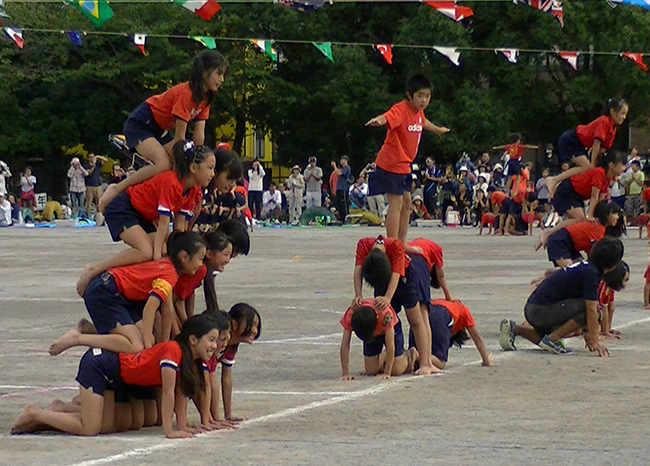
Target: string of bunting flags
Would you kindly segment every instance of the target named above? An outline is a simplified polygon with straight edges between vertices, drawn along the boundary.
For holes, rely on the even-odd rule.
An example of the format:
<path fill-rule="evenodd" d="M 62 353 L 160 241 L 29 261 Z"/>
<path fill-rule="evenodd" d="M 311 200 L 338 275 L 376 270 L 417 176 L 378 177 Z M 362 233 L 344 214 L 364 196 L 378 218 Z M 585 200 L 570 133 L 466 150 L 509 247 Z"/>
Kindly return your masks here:
<path fill-rule="evenodd" d="M 201 43 L 208 49 L 217 49 L 217 41 L 241 41 L 251 43 L 264 53 L 274 62 L 284 62 L 281 51 L 274 46 L 278 43 L 293 44 L 311 44 L 322 53 L 324 57 L 334 63 L 334 58 L 332 46 L 350 46 L 371 47 L 379 53 L 390 66 L 393 62 L 393 48 L 432 49 L 445 57 L 456 66 L 460 66 L 461 51 L 468 51 L 492 52 L 504 56 L 511 64 L 517 64 L 521 53 L 550 54 L 559 56 L 576 71 L 578 71 L 578 57 L 584 53 L 603 56 L 622 56 L 632 61 L 644 71 L 648 71 L 648 66 L 643 62 L 644 53 L 634 52 L 615 52 L 593 51 L 586 52 L 537 49 L 461 47 L 395 44 L 341 42 L 316 42 L 304 40 L 281 40 L 257 39 L 233 37 L 220 37 L 172 35 L 154 34 L 93 31 L 64 31 L 49 29 L 25 28 L 25 29 L 5 27 L 1 29 L 7 37 L 13 40 L 21 50 L 25 46 L 24 32 L 65 34 L 74 46 L 82 46 L 83 36 L 94 35 L 129 37 L 133 43 L 143 55 L 149 55 L 145 48 L 148 37 L 159 38 L 191 39 Z"/>
<path fill-rule="evenodd" d="M 112 4 L 129 3 L 166 3 L 178 4 L 204 19 L 208 21 L 221 10 L 221 6 L 216 0 L 118 0 Z M 64 5 L 72 5 L 87 17 L 96 27 L 100 27 L 107 21 L 113 17 L 114 13 L 107 0 L 63 0 Z M 424 3 L 453 20 L 459 22 L 474 16 L 473 10 L 469 7 L 458 5 L 456 0 L 382 0 L 383 3 Z M 365 2 L 357 0 L 220 0 L 224 3 L 272 3 L 296 9 L 304 12 L 319 9 L 327 4 L 356 2 L 363 3 Z M 556 18 L 561 26 L 564 26 L 563 9 L 561 0 L 488 0 L 493 2 L 505 1 L 525 5 L 549 14 Z M 621 4 L 634 5 L 650 9 L 650 0 L 604 0 L 614 8 Z M 58 3 L 62 0 L 0 0 L 0 23 L 3 18 L 9 18 L 5 11 L 5 4 L 9 1 L 13 2 L 46 3 Z M 487 0 L 463 0 L 467 2 L 483 2 Z"/>

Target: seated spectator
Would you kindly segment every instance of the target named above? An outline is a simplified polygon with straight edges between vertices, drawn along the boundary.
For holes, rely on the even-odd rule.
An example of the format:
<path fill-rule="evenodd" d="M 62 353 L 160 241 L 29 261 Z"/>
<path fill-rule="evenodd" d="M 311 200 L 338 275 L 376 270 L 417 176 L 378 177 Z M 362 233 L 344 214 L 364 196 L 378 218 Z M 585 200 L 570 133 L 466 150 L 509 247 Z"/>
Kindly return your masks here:
<path fill-rule="evenodd" d="M 491 158 L 489 152 L 485 151 L 484 151 L 481 156 L 477 163 L 477 168 L 479 173 L 482 173 L 483 168 L 485 173 L 490 173 L 492 170 Z"/>
<path fill-rule="evenodd" d="M 451 165 L 446 165 L 445 172 L 438 196 L 438 205 L 441 206 L 441 210 L 443 222 L 445 221 L 447 209 L 451 196 L 455 196 L 458 184 L 453 169 Z"/>
<path fill-rule="evenodd" d="M 350 188 L 349 193 L 350 201 L 355 204 L 358 208 L 365 209 L 368 207 L 366 202 L 368 194 L 368 185 L 365 180 L 365 177 L 360 175 L 357 180 Z"/>
<path fill-rule="evenodd" d="M 6 195 L 2 192 L 0 192 L 0 227 L 7 227 L 13 225 L 12 216 L 12 207 L 10 202 L 6 199 Z"/>
<path fill-rule="evenodd" d="M 482 222 L 484 221 L 483 215 L 489 211 L 489 205 L 486 193 L 481 189 L 480 189 L 475 192 L 474 201 L 472 205 L 472 224 L 475 226 L 483 226 L 483 223 L 490 223 L 486 221 Z"/>
<path fill-rule="evenodd" d="M 7 199 L 11 205 L 11 214 L 12 222 L 16 223 L 20 221 L 20 206 L 16 198 L 15 194 L 11 193 L 8 194 L 8 199 Z"/>
<path fill-rule="evenodd" d="M 484 197 L 487 197 L 488 190 L 489 186 L 490 174 L 483 172 L 478 174 L 477 179 L 477 183 L 473 187 L 473 197 L 476 197 L 477 191 L 483 191 Z"/>
<path fill-rule="evenodd" d="M 264 192 L 262 202 L 262 209 L 261 218 L 264 220 L 273 220 L 277 223 L 279 223 L 282 212 L 282 196 L 275 183 L 271 182 L 269 186 L 269 190 Z"/>
<path fill-rule="evenodd" d="M 505 185 L 507 181 L 507 177 L 503 173 L 503 167 L 500 163 L 496 163 L 491 174 L 491 178 L 488 191 L 492 192 L 496 191 L 505 192 Z"/>
<path fill-rule="evenodd" d="M 411 209 L 411 216 L 410 221 L 414 222 L 419 219 L 431 220 L 431 216 L 428 211 L 425 205 L 424 205 L 422 197 L 419 195 L 413 196 L 413 201 Z"/>

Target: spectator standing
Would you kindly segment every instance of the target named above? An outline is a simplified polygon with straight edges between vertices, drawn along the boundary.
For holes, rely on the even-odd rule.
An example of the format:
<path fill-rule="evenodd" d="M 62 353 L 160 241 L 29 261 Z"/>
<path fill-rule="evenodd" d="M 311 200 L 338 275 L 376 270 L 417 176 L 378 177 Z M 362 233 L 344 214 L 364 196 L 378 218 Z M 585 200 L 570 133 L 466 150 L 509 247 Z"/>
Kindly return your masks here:
<path fill-rule="evenodd" d="M 10 202 L 6 198 L 6 194 L 1 192 L 0 193 L 0 227 L 7 227 L 13 225 L 12 216 L 12 207 Z"/>
<path fill-rule="evenodd" d="M 35 176 L 32 173 L 31 167 L 27 166 L 24 173 L 21 173 L 21 207 L 30 209 L 33 219 L 35 210 L 34 208 L 35 204 L 35 191 L 34 191 L 37 180 Z"/>
<path fill-rule="evenodd" d="M 124 171 L 121 166 L 122 165 L 118 162 L 114 162 L 112 170 L 111 175 L 109 179 L 109 184 L 116 184 L 120 182 L 127 177 L 126 173 Z"/>
<path fill-rule="evenodd" d="M 4 195 L 6 200 L 8 192 L 6 188 L 6 179 L 12 177 L 12 175 L 9 166 L 5 162 L 0 160 L 0 194 Z"/>
<path fill-rule="evenodd" d="M 545 154 L 543 162 L 543 166 L 548 169 L 550 174 L 553 176 L 557 175 L 560 171 L 560 165 L 558 157 L 554 152 L 553 144 L 548 143 L 545 147 Z"/>
<path fill-rule="evenodd" d="M 263 193 L 261 215 L 261 219 L 273 219 L 278 224 L 282 211 L 282 196 L 275 183 L 271 182 L 269 186 L 269 190 Z M 250 190 L 249 192 L 249 199 L 250 197 Z"/>
<path fill-rule="evenodd" d="M 632 220 L 638 217 L 643 206 L 641 195 L 645 178 L 644 174 L 641 170 L 640 162 L 637 157 L 631 161 L 629 174 L 625 177 L 625 184 L 627 196 L 625 202 L 625 214 L 628 219 Z"/>
<path fill-rule="evenodd" d="M 481 168 L 484 167 L 486 173 L 490 173 L 492 170 L 492 165 L 491 160 L 490 153 L 486 151 L 484 151 L 481 156 L 477 163 L 477 169 L 480 173 L 481 172 Z"/>
<path fill-rule="evenodd" d="M 306 184 L 306 208 L 308 209 L 314 207 L 320 207 L 322 203 L 322 192 L 321 188 L 322 184 L 323 172 L 321 168 L 317 166 L 317 158 L 313 156 L 309 158 L 309 164 L 305 169 L 303 177 Z"/>
<path fill-rule="evenodd" d="M 466 152 L 463 152 L 461 156 L 457 162 L 455 166 L 456 172 L 460 172 L 461 169 L 464 165 L 466 170 L 471 170 L 472 172 L 476 169 L 475 168 L 469 156 Z"/>
<path fill-rule="evenodd" d="M 382 225 L 385 221 L 384 213 L 385 209 L 385 194 L 377 194 L 376 177 L 376 164 L 372 162 L 367 164 L 365 168 L 362 171 L 360 175 L 367 178 L 368 190 L 368 195 L 366 199 L 367 201 L 369 210 L 380 218 Z"/>
<path fill-rule="evenodd" d="M 95 204 L 95 211 L 98 212 L 99 199 L 100 199 L 102 192 L 101 166 L 109 160 L 105 157 L 101 156 L 97 156 L 93 153 L 88 153 L 88 166 L 86 170 L 88 174 L 85 179 L 86 191 L 85 210 L 90 217 L 91 208 L 92 204 Z"/>
<path fill-rule="evenodd" d="M 85 195 L 86 191 L 85 178 L 89 173 L 85 168 L 81 166 L 79 158 L 75 157 L 71 161 L 69 170 L 67 175 L 70 180 L 69 191 L 72 209 L 74 218 L 81 216 L 81 212 L 84 208 Z"/>
<path fill-rule="evenodd" d="M 425 169 L 421 172 L 424 180 L 424 186 L 423 191 L 424 197 L 423 201 L 428 213 L 435 216 L 437 205 L 438 185 L 444 181 L 444 177 L 441 168 L 437 166 L 435 160 L 431 157 L 427 157 L 425 161 Z"/>
<path fill-rule="evenodd" d="M 303 176 L 300 172 L 301 171 L 300 166 L 296 165 L 292 167 L 292 173 L 288 179 L 289 189 L 288 195 L 289 213 L 289 223 L 297 223 L 302 213 L 303 197 L 303 193 L 305 186 L 305 182 Z"/>
<path fill-rule="evenodd" d="M 346 217 L 348 214 L 348 193 L 350 186 L 354 181 L 351 172 L 351 168 L 349 165 L 349 159 L 347 155 L 343 155 L 340 159 L 340 167 L 337 167 L 335 160 L 331 162 L 333 168 L 337 176 L 336 191 L 336 207 L 339 214 L 339 218 L 341 222 L 344 222 Z"/>
<path fill-rule="evenodd" d="M 546 181 L 549 175 L 549 169 L 545 167 L 542 171 L 542 178 L 538 179 L 535 186 L 535 190 L 539 206 L 544 208 L 544 212 L 548 212 L 549 200 L 549 193 L 547 183 Z"/>
<path fill-rule="evenodd" d="M 248 171 L 249 184 L 248 189 L 248 194 L 250 203 L 250 207 L 254 214 L 256 219 L 260 220 L 263 208 L 263 181 L 265 174 L 264 168 L 260 164 L 259 160 L 255 159 L 252 164 L 252 167 Z"/>

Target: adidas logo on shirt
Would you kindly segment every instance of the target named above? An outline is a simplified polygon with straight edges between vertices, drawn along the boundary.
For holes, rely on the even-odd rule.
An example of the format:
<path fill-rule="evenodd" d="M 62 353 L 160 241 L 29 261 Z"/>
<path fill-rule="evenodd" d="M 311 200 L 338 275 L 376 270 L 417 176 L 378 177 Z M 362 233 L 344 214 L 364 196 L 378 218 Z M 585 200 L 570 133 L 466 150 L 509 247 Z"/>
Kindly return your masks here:
<path fill-rule="evenodd" d="M 408 129 L 409 132 L 422 132 L 423 128 L 423 126 L 418 124 L 419 125 L 409 125 L 407 129 Z"/>

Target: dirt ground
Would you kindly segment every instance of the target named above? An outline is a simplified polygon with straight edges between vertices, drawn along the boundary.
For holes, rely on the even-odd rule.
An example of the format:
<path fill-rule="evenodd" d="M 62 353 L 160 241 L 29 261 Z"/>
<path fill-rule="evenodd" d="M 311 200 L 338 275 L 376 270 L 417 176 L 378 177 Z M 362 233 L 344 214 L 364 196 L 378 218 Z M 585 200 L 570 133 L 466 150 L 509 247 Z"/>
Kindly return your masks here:
<path fill-rule="evenodd" d="M 580 338 L 567 341 L 574 353 L 554 356 L 521 341 L 517 352 L 504 353 L 498 346 L 498 324 L 503 317 L 520 320 L 531 281 L 549 266 L 544 253 L 534 253 L 532 237 L 500 238 L 480 236 L 471 228 L 412 228 L 408 236 L 432 238 L 444 247 L 446 274 L 452 293 L 468 305 L 493 357 L 493 367 L 483 368 L 473 345 L 451 350 L 447 373 L 441 376 L 402 376 L 383 383 L 364 377 L 352 382 L 339 381 L 340 318 L 352 298 L 352 274 L 356 241 L 361 237 L 382 234 L 384 229 L 366 227 L 334 228 L 267 228 L 254 231 L 250 256 L 235 259 L 216 280 L 220 303 L 224 308 L 242 300 L 258 308 L 263 318 L 262 336 L 255 344 L 240 349 L 234 370 L 234 414 L 251 418 L 236 431 L 208 433 L 191 440 L 165 440 L 160 428 L 93 438 L 80 438 L 52 433 L 10 437 L 10 426 L 27 402 L 46 407 L 54 398 L 69 399 L 76 394 L 75 374 L 83 349 L 77 348 L 53 358 L 46 351 L 52 341 L 86 315 L 82 300 L 75 295 L 74 284 L 84 264 L 121 250 L 124 245 L 112 243 L 105 229 L 1 229 L 0 237 L 0 465 L 86 466 L 107 464 L 356 465 L 376 464 L 463 465 L 547 464 L 580 465 L 646 465 L 650 463 L 650 409 L 649 312 L 642 310 L 643 273 L 648 263 L 648 245 L 632 232 L 624 245 L 633 276 L 626 290 L 618 295 L 615 327 L 622 331 L 623 340 L 607 343 L 613 356 L 604 360 L 586 351 Z M 351 370 L 362 370 L 361 344 L 353 340 Z M 189 418 L 198 419 L 192 407 Z"/>

